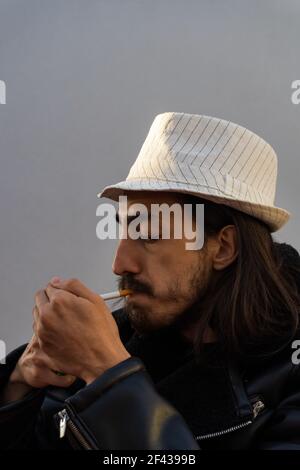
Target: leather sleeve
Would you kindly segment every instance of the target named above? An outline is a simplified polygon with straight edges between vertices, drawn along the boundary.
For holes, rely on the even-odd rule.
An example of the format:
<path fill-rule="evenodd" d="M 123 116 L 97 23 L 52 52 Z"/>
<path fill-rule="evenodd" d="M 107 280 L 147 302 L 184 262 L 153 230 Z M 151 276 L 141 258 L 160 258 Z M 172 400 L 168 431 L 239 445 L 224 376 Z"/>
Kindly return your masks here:
<path fill-rule="evenodd" d="M 10 403 L 6 405 L 0 406 L 0 448 L 5 450 L 8 449 L 23 449 L 32 447 L 32 440 L 34 436 L 34 431 L 37 418 L 44 399 L 44 390 L 34 390 L 21 400 Z M 24 344 L 6 356 L 6 363 L 0 365 L 0 393 L 5 386 L 15 366 L 26 347 Z"/>
<path fill-rule="evenodd" d="M 191 450 L 200 450 L 192 435 L 180 414 L 157 393 L 141 361 L 137 358 L 132 357 L 111 368 L 93 382 L 65 401 L 74 423 L 91 444 L 91 448 L 114 450 L 118 449 L 125 450 L 137 449 L 156 450 L 162 449 Z"/>

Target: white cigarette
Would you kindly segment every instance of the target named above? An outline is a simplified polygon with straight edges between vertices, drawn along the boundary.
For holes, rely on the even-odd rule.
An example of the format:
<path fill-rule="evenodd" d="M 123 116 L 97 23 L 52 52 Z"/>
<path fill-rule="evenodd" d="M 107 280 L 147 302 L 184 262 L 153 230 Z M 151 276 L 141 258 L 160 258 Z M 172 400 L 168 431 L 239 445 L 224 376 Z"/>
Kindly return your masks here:
<path fill-rule="evenodd" d="M 129 289 L 122 289 L 124 290 L 120 290 L 107 293 L 101 294 L 100 295 L 103 299 L 104 300 L 109 300 L 122 297 L 125 296 L 129 295 L 133 292 Z"/>

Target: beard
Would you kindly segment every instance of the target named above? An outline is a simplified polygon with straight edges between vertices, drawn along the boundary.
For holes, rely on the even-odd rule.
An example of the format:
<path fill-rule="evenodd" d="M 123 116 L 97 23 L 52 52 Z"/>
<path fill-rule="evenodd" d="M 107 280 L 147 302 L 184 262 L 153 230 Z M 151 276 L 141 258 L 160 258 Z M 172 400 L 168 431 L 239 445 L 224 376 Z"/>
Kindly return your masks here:
<path fill-rule="evenodd" d="M 186 327 L 191 324 L 195 323 L 201 314 L 201 307 L 208 291 L 211 277 L 211 269 L 210 264 L 205 262 L 203 255 L 192 271 L 190 266 L 178 279 L 172 280 L 172 284 L 167 287 L 166 291 L 162 296 L 156 297 L 151 286 L 139 282 L 130 274 L 126 274 L 119 280 L 119 289 L 129 289 L 147 294 L 149 301 L 153 300 L 154 304 L 159 306 L 152 309 L 130 300 L 130 298 L 125 300 L 124 309 L 133 328 L 138 334 L 146 334 L 159 329 L 173 325 L 181 329 Z M 157 308 L 166 308 L 158 312 Z"/>

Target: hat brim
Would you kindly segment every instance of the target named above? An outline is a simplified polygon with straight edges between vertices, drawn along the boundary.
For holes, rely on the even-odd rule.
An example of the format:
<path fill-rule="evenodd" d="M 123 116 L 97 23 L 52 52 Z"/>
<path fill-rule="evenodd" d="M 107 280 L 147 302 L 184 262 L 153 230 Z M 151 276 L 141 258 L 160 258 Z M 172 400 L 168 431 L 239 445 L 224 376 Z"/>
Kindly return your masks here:
<path fill-rule="evenodd" d="M 221 204 L 231 207 L 261 220 L 268 225 L 271 232 L 277 231 L 285 225 L 291 217 L 291 213 L 284 209 L 274 206 L 269 206 L 238 199 L 232 197 L 225 194 L 221 194 L 220 190 L 183 183 L 177 182 L 152 180 L 148 178 L 140 179 L 126 180 L 116 184 L 105 187 L 101 192 L 96 195 L 99 197 L 105 197 L 113 200 L 118 201 L 119 196 L 124 195 L 128 192 L 133 191 L 152 191 L 156 192 L 161 191 L 175 192 L 193 195 Z"/>

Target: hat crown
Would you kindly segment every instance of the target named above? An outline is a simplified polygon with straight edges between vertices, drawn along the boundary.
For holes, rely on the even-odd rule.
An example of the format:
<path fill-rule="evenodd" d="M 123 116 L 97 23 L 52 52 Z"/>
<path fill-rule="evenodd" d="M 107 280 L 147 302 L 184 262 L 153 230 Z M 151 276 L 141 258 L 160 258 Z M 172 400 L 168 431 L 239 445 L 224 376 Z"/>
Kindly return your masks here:
<path fill-rule="evenodd" d="M 183 113 L 167 112 L 156 116 L 135 162 L 131 168 L 126 180 L 143 179 L 152 180 L 156 182 L 174 182 L 202 188 L 210 194 L 214 195 L 218 193 L 231 198 L 266 205 L 274 205 L 277 175 L 277 157 L 275 151 L 265 140 L 246 128 L 229 121 L 208 116 Z"/>
<path fill-rule="evenodd" d="M 126 180 L 106 187 L 99 193 L 99 197 L 108 197 L 117 201 L 119 196 L 131 191 L 164 191 L 191 194 L 236 209 L 260 220 L 266 224 L 272 232 L 281 228 L 289 219 L 291 214 L 284 209 L 274 205 L 278 163 L 275 151 L 264 139 L 244 127 L 229 121 L 209 116 L 174 112 L 167 112 L 156 116 L 136 160 L 130 170 Z"/>

